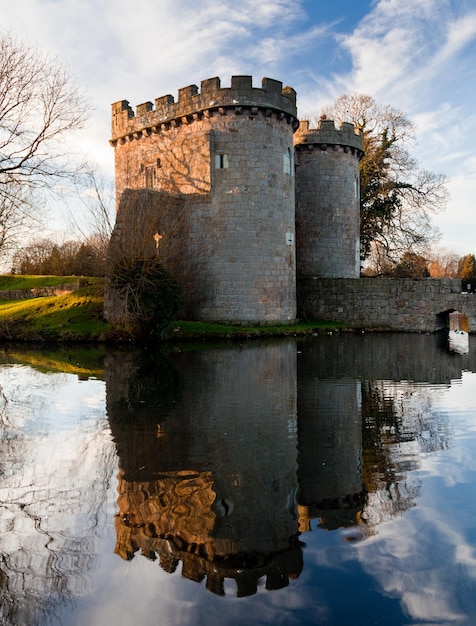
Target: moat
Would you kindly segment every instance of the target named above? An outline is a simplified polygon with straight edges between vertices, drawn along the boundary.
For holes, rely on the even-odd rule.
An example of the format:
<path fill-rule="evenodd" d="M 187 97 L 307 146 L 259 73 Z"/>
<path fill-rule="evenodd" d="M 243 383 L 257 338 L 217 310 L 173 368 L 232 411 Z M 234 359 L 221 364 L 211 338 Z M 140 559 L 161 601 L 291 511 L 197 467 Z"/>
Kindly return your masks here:
<path fill-rule="evenodd" d="M 80 350 L 57 353 L 13 347 L 1 355 L 0 520 L 0 623 L 7 625 L 101 625 L 304 624 L 340 625 L 471 624 L 476 612 L 476 339 L 470 335 L 468 353 L 450 351 L 444 335 L 404 334 L 353 335 L 271 340 L 228 346 L 182 346 L 161 354 L 153 350 Z"/>

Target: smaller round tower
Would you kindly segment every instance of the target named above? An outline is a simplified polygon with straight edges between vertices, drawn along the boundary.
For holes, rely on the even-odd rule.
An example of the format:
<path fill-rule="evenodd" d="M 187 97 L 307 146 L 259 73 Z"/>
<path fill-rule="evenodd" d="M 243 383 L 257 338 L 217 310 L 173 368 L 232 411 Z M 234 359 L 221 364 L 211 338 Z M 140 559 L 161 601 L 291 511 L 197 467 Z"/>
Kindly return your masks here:
<path fill-rule="evenodd" d="M 358 278 L 360 273 L 360 205 L 359 162 L 362 155 L 362 132 L 349 123 L 343 123 L 338 129 L 332 120 L 320 119 L 317 129 L 309 129 L 309 121 L 302 121 L 294 137 L 296 156 L 296 260 L 297 278 L 315 277 L 330 278 Z"/>

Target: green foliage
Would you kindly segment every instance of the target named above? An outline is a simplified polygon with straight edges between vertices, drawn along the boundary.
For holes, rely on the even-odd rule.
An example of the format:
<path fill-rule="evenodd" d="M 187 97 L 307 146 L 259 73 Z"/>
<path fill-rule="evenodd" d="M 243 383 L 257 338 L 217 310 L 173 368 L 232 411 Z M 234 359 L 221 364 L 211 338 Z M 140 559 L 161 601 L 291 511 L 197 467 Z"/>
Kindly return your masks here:
<path fill-rule="evenodd" d="M 141 338 L 137 333 L 106 323 L 103 318 L 104 278 L 87 278 L 87 285 L 63 296 L 35 297 L 20 300 L 0 299 L 0 339 L 6 341 L 60 344 L 70 346 L 76 346 L 82 343 L 130 343 Z M 319 320 L 314 320 L 291 325 L 243 326 L 187 321 L 170 321 L 167 327 L 159 329 L 167 342 L 186 341 L 189 348 L 198 343 L 233 339 L 242 341 L 257 338 L 312 335 L 319 332 L 330 333 L 337 332 L 345 326 L 341 323 Z M 51 286 L 78 281 L 76 277 L 34 276 L 9 275 L 0 277 L 0 290 L 17 290 Z M 73 370 L 79 372 L 81 359 L 75 357 Z M 176 284 L 172 279 L 171 285 L 173 297 L 177 297 Z M 142 339 L 148 339 L 146 328 L 151 328 L 146 325 L 142 330 Z"/>
<path fill-rule="evenodd" d="M 312 320 L 289 325 L 279 324 L 256 326 L 249 326 L 180 320 L 175 320 L 168 328 L 165 337 L 169 340 L 184 340 L 188 341 L 205 340 L 209 341 L 213 339 L 218 340 L 276 337 L 302 336 L 311 335 L 322 332 L 329 333 L 338 332 L 346 326 L 342 323 L 325 320 Z"/>
<path fill-rule="evenodd" d="M 395 267 L 392 273 L 393 277 L 404 278 L 426 278 L 430 276 L 428 268 L 429 263 L 427 259 L 424 257 L 415 253 L 409 252 L 405 252 L 402 256 L 400 261 Z"/>
<path fill-rule="evenodd" d="M 104 379 L 104 360 L 107 354 L 103 346 L 96 346 L 76 344 L 53 344 L 46 346 L 42 346 L 40 350 L 17 344 L 9 347 L 8 352 L 0 353 L 0 363 L 7 364 L 13 361 L 28 366 L 42 373 L 59 372 L 74 374 L 83 379 L 93 377 L 97 379 Z"/>
<path fill-rule="evenodd" d="M 380 136 L 374 137 L 364 130 L 364 136 L 363 145 L 365 152 L 360 164 L 360 181 L 361 189 L 360 212 L 361 234 L 361 260 L 366 259 L 369 255 L 372 242 L 385 236 L 386 231 L 393 215 L 398 214 L 401 208 L 401 198 L 397 191 L 405 186 L 393 179 L 390 174 L 390 166 L 392 159 L 392 148 L 396 140 L 395 133 L 389 138 L 388 129 L 384 129 Z"/>
<path fill-rule="evenodd" d="M 327 118 L 342 122 L 349 122 L 362 130 L 362 146 L 364 155 L 360 162 L 361 232 L 361 260 L 367 260 L 376 245 L 391 263 L 396 263 L 405 251 L 419 252 L 437 239 L 439 235 L 430 218 L 431 213 L 443 208 L 447 198 L 445 177 L 419 168 L 416 160 L 407 149 L 415 134 L 414 124 L 406 118 L 404 113 L 387 105 L 380 105 L 371 96 L 355 93 L 342 96 L 323 111 Z"/>
<path fill-rule="evenodd" d="M 461 258 L 458 264 L 458 271 L 459 277 L 463 280 L 468 280 L 476 278 L 476 256 L 472 254 L 468 254 Z"/>
<path fill-rule="evenodd" d="M 125 303 L 124 320 L 134 331 L 139 336 L 149 336 L 162 337 L 171 321 L 175 318 L 183 305 L 182 291 L 177 281 L 163 268 L 156 256 L 147 258 L 122 258 L 120 262 L 116 262 L 111 275 L 111 287 L 117 291 L 121 299 Z"/>

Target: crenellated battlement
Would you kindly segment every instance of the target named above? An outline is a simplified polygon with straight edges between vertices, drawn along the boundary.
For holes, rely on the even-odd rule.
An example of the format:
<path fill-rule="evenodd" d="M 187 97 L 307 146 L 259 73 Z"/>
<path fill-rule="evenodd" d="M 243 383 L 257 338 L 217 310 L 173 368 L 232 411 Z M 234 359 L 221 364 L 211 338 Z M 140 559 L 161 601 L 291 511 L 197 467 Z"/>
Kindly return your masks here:
<path fill-rule="evenodd" d="M 362 130 L 347 122 L 343 122 L 338 128 L 333 120 L 321 119 L 315 129 L 309 128 L 309 120 L 301 121 L 297 130 L 294 136 L 294 143 L 296 147 L 319 145 L 323 150 L 329 145 L 335 146 L 339 145 L 356 150 L 362 153 Z"/>
<path fill-rule="evenodd" d="M 231 76 L 231 87 L 221 87 L 220 78 L 216 77 L 203 80 L 199 89 L 195 84 L 179 89 L 177 101 L 169 94 L 155 99 L 154 104 L 150 101 L 137 105 L 135 113 L 127 100 L 118 101 L 112 105 L 112 146 L 119 140 L 127 137 L 132 139 L 184 123 L 188 124 L 204 116 L 209 116 L 215 113 L 223 114 L 230 109 L 237 115 L 245 113 L 257 116 L 259 110 L 269 117 L 274 114 L 297 128 L 296 91 L 290 87 L 284 87 L 280 81 L 263 77 L 261 87 L 252 87 L 252 76 Z"/>

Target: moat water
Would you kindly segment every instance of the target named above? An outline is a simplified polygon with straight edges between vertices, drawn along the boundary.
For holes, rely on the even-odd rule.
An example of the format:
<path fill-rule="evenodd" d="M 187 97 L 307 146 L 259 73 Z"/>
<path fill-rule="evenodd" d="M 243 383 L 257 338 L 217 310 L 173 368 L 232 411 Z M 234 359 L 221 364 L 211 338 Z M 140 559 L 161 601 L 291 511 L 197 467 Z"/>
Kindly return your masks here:
<path fill-rule="evenodd" d="M 167 351 L 33 350 L 16 346 L 0 354 L 0 624 L 5 625 L 171 626 L 215 624 L 332 625 L 471 625 L 476 621 L 476 338 L 469 337 L 469 351 L 450 351 L 445 336 L 391 335 L 321 336 L 228 346 L 185 346 Z"/>

